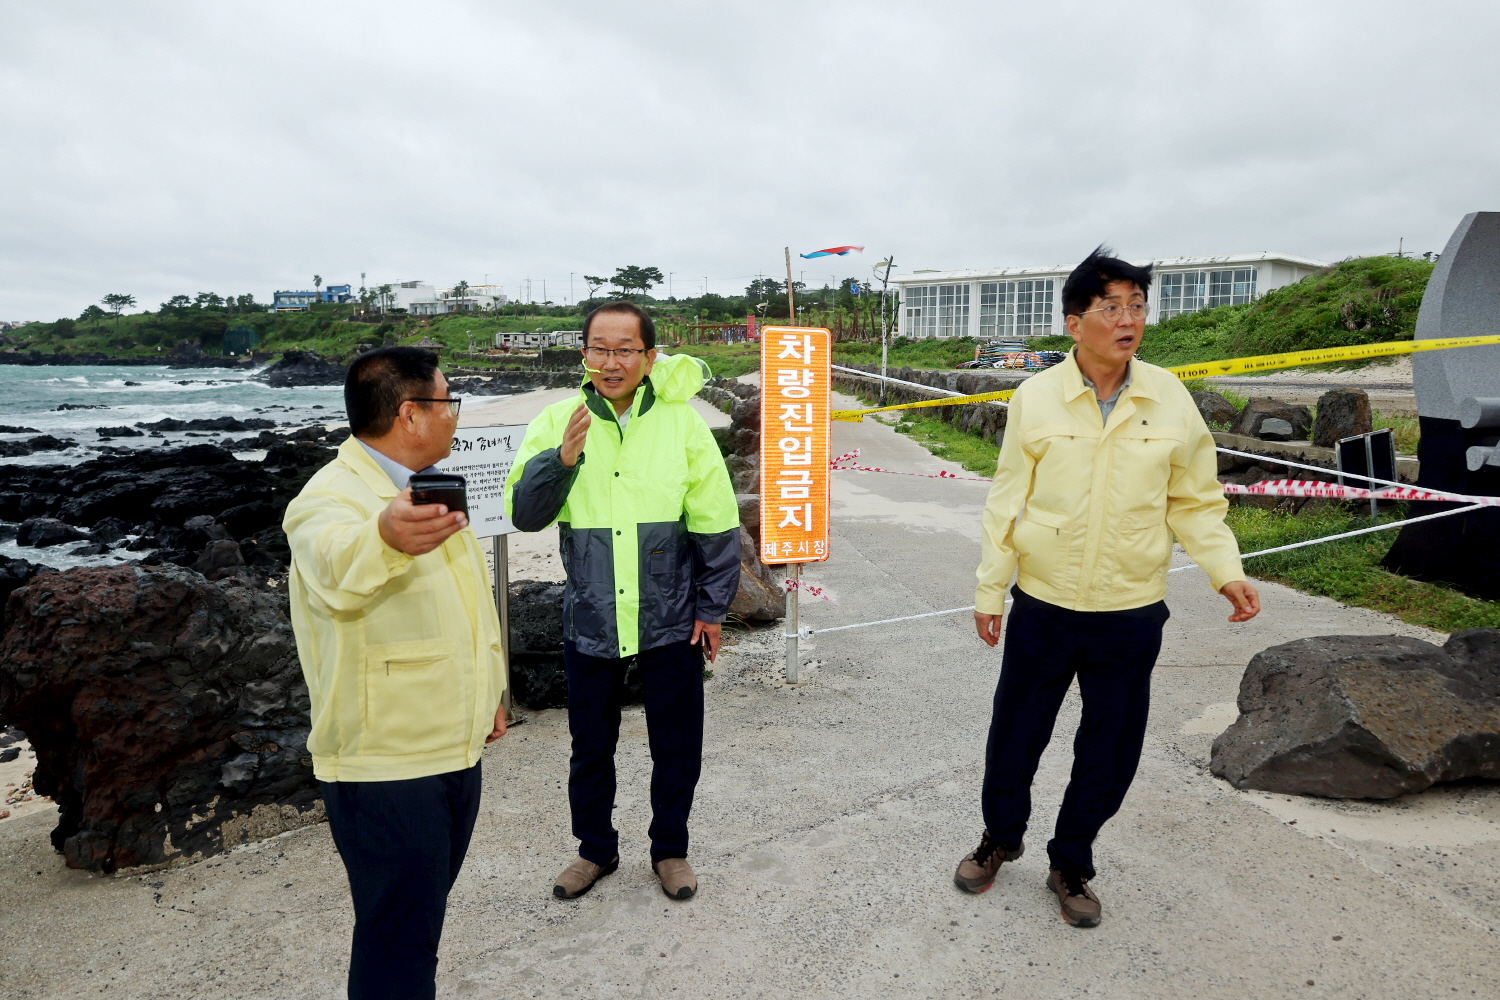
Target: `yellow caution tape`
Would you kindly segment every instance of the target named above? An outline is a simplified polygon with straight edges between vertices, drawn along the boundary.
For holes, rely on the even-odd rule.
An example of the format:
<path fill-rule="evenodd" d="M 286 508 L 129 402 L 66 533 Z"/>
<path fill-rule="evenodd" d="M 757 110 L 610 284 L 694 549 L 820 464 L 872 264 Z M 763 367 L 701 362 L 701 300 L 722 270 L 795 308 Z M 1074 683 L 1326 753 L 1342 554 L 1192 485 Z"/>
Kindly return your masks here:
<path fill-rule="evenodd" d="M 1391 342 L 1255 356 L 1167 368 L 1169 372 L 1184 380 L 1306 366 L 1315 364 L 1354 360 L 1464 347 L 1500 344 L 1500 335 L 1477 336 Z M 866 414 L 913 408 L 959 405 L 1008 400 L 1016 390 L 1004 391 L 918 401 L 868 409 L 833 411 L 830 415 L 833 420 L 860 422 Z"/>

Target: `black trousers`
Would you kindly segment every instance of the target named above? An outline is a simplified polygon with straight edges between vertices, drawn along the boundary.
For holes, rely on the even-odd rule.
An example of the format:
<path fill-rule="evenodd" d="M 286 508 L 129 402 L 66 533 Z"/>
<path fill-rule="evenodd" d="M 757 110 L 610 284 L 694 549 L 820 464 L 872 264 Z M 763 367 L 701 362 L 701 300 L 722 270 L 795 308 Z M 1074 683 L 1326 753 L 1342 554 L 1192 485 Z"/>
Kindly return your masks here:
<path fill-rule="evenodd" d="M 437 956 L 449 891 L 459 873 L 470 842 L 480 800 L 481 771 L 478 763 L 466 770 L 408 780 L 365 782 L 319 782 L 334 841 L 347 870 L 354 905 L 355 923 L 348 981 L 349 1000 L 429 1000 L 434 997 Z"/>
<path fill-rule="evenodd" d="M 1074 764 L 1047 850 L 1052 868 L 1094 878 L 1092 844 L 1104 823 L 1118 811 L 1138 767 L 1149 709 L 1151 673 L 1160 650 L 1162 629 L 1170 614 L 1164 602 L 1119 612 L 1078 612 L 1045 603 L 1013 587 L 1014 602 L 1006 624 L 1003 659 L 994 701 L 982 794 L 984 821 L 991 837 L 1012 848 L 1020 844 L 1031 813 L 1031 785 L 1042 754 L 1050 740 L 1061 702 L 1076 675 L 1082 699 L 1082 718 L 1074 739 Z"/>
<path fill-rule="evenodd" d="M 653 818 L 649 829 L 651 861 L 686 857 L 688 848 L 688 819 L 701 769 L 704 719 L 703 647 L 684 641 L 643 650 L 633 658 L 598 658 L 579 653 L 573 643 L 566 641 L 564 652 L 568 689 L 569 726 L 573 744 L 568 785 L 573 831 L 580 842 L 579 855 L 596 864 L 605 865 L 618 854 L 618 834 L 611 822 L 616 790 L 615 752 L 618 741 L 626 669 L 631 659 L 637 659 L 643 684 L 648 739 L 653 765 L 650 790 Z"/>

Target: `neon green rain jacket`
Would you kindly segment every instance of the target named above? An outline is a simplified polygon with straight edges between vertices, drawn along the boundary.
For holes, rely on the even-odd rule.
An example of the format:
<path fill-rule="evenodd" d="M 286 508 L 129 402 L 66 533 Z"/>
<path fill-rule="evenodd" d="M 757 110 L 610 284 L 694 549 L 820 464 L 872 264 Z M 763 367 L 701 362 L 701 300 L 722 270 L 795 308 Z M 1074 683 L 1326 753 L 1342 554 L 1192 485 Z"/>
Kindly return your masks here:
<path fill-rule="evenodd" d="M 722 455 L 705 421 L 688 402 L 703 386 L 706 366 L 688 355 L 659 355 L 650 374 L 637 391 L 623 432 L 611 405 L 585 380 L 578 396 L 551 405 L 530 424 L 506 484 L 507 513 L 519 529 L 538 532 L 557 520 L 567 584 L 564 594 L 564 637 L 585 655 L 614 659 L 690 638 L 694 621 L 723 622 L 737 590 L 739 573 L 739 513 Z M 564 430 L 580 403 L 587 405 L 592 416 L 582 457 L 571 470 L 562 464 L 558 454 Z"/>
<path fill-rule="evenodd" d="M 486 577 L 484 560 L 470 528 L 455 533 L 434 551 L 414 558 L 385 545 L 378 532 L 378 516 L 397 492 L 390 478 L 351 436 L 340 445 L 337 457 L 315 474 L 288 507 L 283 523 L 292 553 L 289 592 L 292 623 L 311 700 L 312 729 L 307 742 L 317 778 L 326 781 L 378 781 L 401 780 L 466 769 L 478 762 L 506 684 L 498 618 Z"/>

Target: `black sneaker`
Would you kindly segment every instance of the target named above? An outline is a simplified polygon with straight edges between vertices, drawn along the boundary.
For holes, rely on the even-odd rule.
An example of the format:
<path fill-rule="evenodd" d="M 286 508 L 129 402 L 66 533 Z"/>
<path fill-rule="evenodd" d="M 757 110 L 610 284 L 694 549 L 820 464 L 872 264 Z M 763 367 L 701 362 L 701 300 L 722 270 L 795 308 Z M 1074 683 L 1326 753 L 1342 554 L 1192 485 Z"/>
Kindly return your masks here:
<path fill-rule="evenodd" d="M 983 833 L 979 846 L 961 861 L 954 876 L 955 886 L 967 892 L 977 894 L 986 891 L 993 883 L 994 877 L 1003 863 L 1020 858 L 1024 852 L 1024 843 L 1012 848 L 993 840 L 987 830 Z"/>

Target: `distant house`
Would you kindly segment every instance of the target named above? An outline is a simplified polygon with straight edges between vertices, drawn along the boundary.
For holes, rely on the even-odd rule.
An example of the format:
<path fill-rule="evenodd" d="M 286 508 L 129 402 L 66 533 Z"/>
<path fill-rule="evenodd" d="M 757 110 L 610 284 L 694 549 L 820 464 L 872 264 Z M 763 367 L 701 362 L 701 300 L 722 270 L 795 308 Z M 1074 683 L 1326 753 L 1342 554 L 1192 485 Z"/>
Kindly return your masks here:
<path fill-rule="evenodd" d="M 509 301 L 500 291 L 498 286 L 469 286 L 461 296 L 452 288 L 437 290 L 433 285 L 418 281 L 406 281 L 391 286 L 392 291 L 385 308 L 405 311 L 412 315 L 430 316 L 458 312 L 492 309 Z"/>
<path fill-rule="evenodd" d="M 1057 266 L 950 271 L 915 271 L 891 280 L 900 292 L 899 334 L 910 338 L 1055 336 L 1066 333 L 1059 298 L 1062 286 L 1075 264 Z M 1268 291 L 1295 282 L 1328 266 L 1325 262 L 1289 255 L 1264 252 L 1206 257 L 1186 257 L 1131 261 L 1136 265 L 1153 264 L 1155 277 L 1149 298 L 1148 324 L 1205 308 L 1249 302 Z"/>
<path fill-rule="evenodd" d="M 495 346 L 516 349 L 540 349 L 552 346 L 551 334 L 540 331 L 519 333 L 496 333 L 495 338 Z"/>
<path fill-rule="evenodd" d="M 352 286 L 348 284 L 326 286 L 319 290 L 279 290 L 273 293 L 272 309 L 276 312 L 287 312 L 306 311 L 314 303 L 346 303 L 353 300 Z"/>

